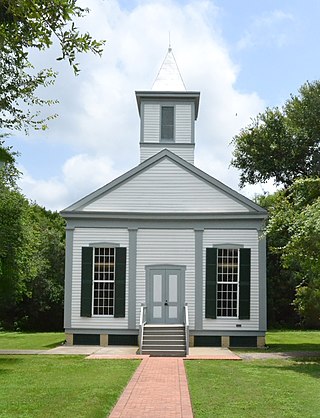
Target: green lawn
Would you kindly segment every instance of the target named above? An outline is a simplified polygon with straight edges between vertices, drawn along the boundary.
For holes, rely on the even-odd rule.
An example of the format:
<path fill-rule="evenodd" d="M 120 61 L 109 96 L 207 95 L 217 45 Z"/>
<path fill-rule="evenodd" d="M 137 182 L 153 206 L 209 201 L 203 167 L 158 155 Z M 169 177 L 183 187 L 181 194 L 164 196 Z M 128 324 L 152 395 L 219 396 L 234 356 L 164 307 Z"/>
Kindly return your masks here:
<path fill-rule="evenodd" d="M 267 331 L 266 343 L 269 351 L 273 351 L 277 352 L 282 351 L 320 351 L 320 331 L 290 331 L 276 330 L 276 331 Z M 64 333 L 33 333 L 11 332 L 0 332 L 0 349 L 49 349 L 62 344 L 65 339 Z M 248 350 L 246 349 L 242 349 L 241 351 Z"/>
<path fill-rule="evenodd" d="M 299 418 L 303 417 L 314 418 L 320 418 L 320 359 L 307 361 L 277 360 L 233 361 L 185 361 L 194 413 L 196 418 L 202 417 L 229 418 L 260 418 L 281 417 Z"/>
<path fill-rule="evenodd" d="M 11 332 L 0 332 L 0 349 L 38 349 L 43 350 L 52 348 L 62 344 L 65 339 L 64 333 L 33 333 Z"/>
<path fill-rule="evenodd" d="M 276 331 L 271 331 L 267 332 L 266 343 L 270 351 L 320 351 L 320 331 L 286 331 L 278 330 Z"/>
<path fill-rule="evenodd" d="M 0 386 L 1 390 L 0 403 L 0 417 L 8 418 L 15 417 L 41 418 L 68 417 L 86 417 L 91 418 L 105 417 L 111 410 L 139 363 L 139 360 L 87 360 L 82 356 L 37 356 L 0 356 Z"/>

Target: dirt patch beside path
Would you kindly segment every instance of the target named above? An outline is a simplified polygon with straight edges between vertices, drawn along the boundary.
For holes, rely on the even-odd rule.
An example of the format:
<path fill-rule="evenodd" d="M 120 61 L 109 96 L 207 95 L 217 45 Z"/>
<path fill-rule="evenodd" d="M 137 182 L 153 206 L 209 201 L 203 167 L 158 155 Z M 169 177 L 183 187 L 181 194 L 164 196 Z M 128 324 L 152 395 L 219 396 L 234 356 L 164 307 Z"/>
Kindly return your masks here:
<path fill-rule="evenodd" d="M 237 355 L 244 360 L 256 360 L 277 359 L 283 359 L 304 358 L 308 358 L 306 357 L 315 358 L 320 358 L 320 352 L 318 351 L 293 351 L 291 352 L 258 352 L 260 353 L 254 352 L 243 352 L 241 353 L 237 352 Z"/>

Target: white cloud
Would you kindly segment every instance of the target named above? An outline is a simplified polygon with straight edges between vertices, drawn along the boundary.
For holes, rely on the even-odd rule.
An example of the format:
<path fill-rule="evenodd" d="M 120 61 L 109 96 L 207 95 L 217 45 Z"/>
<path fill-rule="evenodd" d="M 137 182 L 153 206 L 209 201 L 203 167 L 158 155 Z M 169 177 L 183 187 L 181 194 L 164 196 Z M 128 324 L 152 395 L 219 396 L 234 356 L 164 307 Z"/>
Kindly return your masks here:
<path fill-rule="evenodd" d="M 87 55 L 80 58 L 82 71 L 79 77 L 73 77 L 72 72 L 66 65 L 60 67 L 60 74 L 55 87 L 60 100 L 58 108 L 59 118 L 53 122 L 47 135 L 51 143 L 66 144 L 73 148 L 76 155 L 68 159 L 62 167 L 57 167 L 57 175 L 49 179 L 43 172 L 43 178 L 38 180 L 31 176 L 32 166 L 26 167 L 28 171 L 21 183 L 24 193 L 29 197 L 50 208 L 62 208 L 139 163 L 139 132 L 140 122 L 134 95 L 134 90 L 150 90 L 165 55 L 170 31 L 173 50 L 183 78 L 188 90 L 201 91 L 199 118 L 196 124 L 196 165 L 233 188 L 237 188 L 238 176 L 235 170 L 229 170 L 232 148 L 229 144 L 235 134 L 250 121 L 250 117 L 254 116 L 265 107 L 264 102 L 255 94 L 242 94 L 234 88 L 239 70 L 230 57 L 217 25 L 218 10 L 211 1 L 191 1 L 185 5 L 172 1 L 142 1 L 130 11 L 121 9 L 116 1 L 106 1 L 92 0 L 90 4 L 91 13 L 80 25 L 94 37 L 107 39 L 104 53 L 101 59 Z M 32 164 L 36 164 L 36 157 L 43 160 L 43 156 L 35 156 Z"/>
<path fill-rule="evenodd" d="M 255 19 L 246 31 L 243 36 L 239 41 L 237 47 L 241 50 L 254 47 L 269 46 L 283 47 L 288 44 L 292 35 L 292 28 L 290 24 L 294 23 L 294 18 L 292 14 L 284 12 L 280 10 L 276 10 L 258 17 Z"/>
<path fill-rule="evenodd" d="M 66 161 L 62 168 L 62 175 L 58 178 L 51 178 L 47 180 L 43 180 L 35 179 L 23 168 L 24 175 L 19 184 L 23 191 L 30 199 L 47 208 L 54 210 L 60 210 L 73 203 L 81 197 L 88 194 L 119 176 L 121 173 L 113 167 L 113 162 L 104 156 L 91 156 L 84 154 L 80 154 L 74 156 Z"/>

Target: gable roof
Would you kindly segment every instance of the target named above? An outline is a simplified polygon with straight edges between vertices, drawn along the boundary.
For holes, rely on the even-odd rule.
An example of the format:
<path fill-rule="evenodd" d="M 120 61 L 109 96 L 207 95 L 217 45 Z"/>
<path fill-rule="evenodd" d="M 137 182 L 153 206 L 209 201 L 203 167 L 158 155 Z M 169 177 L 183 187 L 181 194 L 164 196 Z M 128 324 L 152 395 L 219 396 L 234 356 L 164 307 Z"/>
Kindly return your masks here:
<path fill-rule="evenodd" d="M 128 183 L 161 162 L 161 161 L 166 159 L 177 165 L 203 182 L 211 186 L 246 208 L 246 213 L 266 215 L 267 211 L 249 199 L 225 185 L 167 149 L 163 149 L 158 153 L 109 183 L 78 201 L 61 212 L 62 216 L 66 216 L 75 212 L 84 211 L 86 207 L 92 204 L 105 195 Z M 147 213 L 149 211 L 143 211 Z"/>

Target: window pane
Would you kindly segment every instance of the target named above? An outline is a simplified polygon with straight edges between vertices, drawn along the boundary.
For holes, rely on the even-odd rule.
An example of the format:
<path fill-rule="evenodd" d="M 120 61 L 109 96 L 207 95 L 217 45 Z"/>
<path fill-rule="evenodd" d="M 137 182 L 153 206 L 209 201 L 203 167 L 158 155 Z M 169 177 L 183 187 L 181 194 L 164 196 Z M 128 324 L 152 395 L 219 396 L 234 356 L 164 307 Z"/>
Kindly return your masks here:
<path fill-rule="evenodd" d="M 238 305 L 238 283 L 239 279 L 238 274 L 239 249 L 218 249 L 217 256 L 217 262 L 218 266 L 217 271 L 217 317 L 237 317 Z"/>
<path fill-rule="evenodd" d="M 161 139 L 164 140 L 173 140 L 174 138 L 174 107 L 172 106 L 163 106 L 161 109 Z"/>
<path fill-rule="evenodd" d="M 115 260 L 115 248 L 95 248 L 94 262 L 94 267 L 93 296 L 93 315 L 113 315 L 114 305 L 114 282 Z"/>

